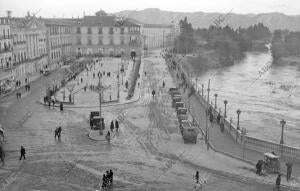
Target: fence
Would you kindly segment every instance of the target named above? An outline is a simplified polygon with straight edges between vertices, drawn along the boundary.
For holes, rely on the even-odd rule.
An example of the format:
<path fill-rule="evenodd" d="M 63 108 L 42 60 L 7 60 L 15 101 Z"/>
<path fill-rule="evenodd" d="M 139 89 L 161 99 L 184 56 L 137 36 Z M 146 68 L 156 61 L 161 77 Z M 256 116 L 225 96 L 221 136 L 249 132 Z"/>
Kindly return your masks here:
<path fill-rule="evenodd" d="M 236 126 L 229 121 L 220 114 L 223 119 L 224 123 L 224 132 L 228 134 L 232 139 L 236 141 L 236 143 L 248 149 L 263 153 L 268 152 L 274 152 L 280 155 L 284 158 L 289 159 L 293 159 L 300 160 L 300 148 L 292 147 L 293 146 L 284 145 L 269 141 L 259 139 L 251 136 L 243 135 L 241 130 L 237 130 Z M 177 73 L 181 74 L 178 76 L 184 76 L 184 81 L 186 86 L 190 89 L 192 87 L 196 89 L 192 81 L 188 78 L 186 73 L 182 68 L 177 65 L 177 67 L 174 67 L 174 64 L 170 61 L 173 61 L 170 59 L 166 59 L 167 64 L 168 62 L 169 67 L 173 69 L 177 69 Z M 196 97 L 206 111 L 207 105 L 207 100 L 198 93 L 200 92 L 196 92 L 195 95 Z M 210 104 L 208 104 L 208 107 L 211 107 L 214 118 L 219 115 L 219 112 Z M 201 129 L 202 133 L 204 133 L 204 129 Z"/>

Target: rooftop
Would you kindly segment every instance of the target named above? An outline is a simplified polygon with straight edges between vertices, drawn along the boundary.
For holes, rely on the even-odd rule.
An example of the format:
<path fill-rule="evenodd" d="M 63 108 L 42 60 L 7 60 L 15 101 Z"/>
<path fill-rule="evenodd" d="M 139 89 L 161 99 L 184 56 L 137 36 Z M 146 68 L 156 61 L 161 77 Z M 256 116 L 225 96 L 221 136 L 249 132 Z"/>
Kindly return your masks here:
<path fill-rule="evenodd" d="M 125 26 L 140 26 L 136 24 L 135 23 L 130 21 L 126 19 L 117 18 L 117 17 L 113 15 L 107 16 L 108 15 L 103 15 L 101 16 L 85 16 L 82 20 L 78 20 L 80 21 L 76 24 L 83 26 L 120 26 L 118 27 Z"/>

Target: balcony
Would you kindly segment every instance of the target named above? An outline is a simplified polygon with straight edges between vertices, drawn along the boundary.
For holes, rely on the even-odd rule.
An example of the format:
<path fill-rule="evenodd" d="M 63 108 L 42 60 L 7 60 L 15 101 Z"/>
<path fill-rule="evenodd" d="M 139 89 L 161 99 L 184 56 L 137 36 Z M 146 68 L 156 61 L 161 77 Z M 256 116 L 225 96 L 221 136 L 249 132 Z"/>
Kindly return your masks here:
<path fill-rule="evenodd" d="M 0 53 L 6 53 L 14 51 L 13 50 L 12 46 L 11 48 L 8 48 L 0 49 Z"/>
<path fill-rule="evenodd" d="M 0 40 L 7 39 L 11 39 L 11 35 L 7 35 L 3 36 L 5 35 L 0 35 Z"/>

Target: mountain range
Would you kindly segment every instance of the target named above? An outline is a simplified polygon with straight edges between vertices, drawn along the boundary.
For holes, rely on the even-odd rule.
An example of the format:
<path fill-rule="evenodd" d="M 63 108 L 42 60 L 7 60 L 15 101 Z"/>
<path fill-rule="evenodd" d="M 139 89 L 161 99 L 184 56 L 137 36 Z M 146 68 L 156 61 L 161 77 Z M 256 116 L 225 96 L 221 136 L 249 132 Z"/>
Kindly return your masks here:
<path fill-rule="evenodd" d="M 215 20 L 225 20 L 220 24 L 223 26 L 228 25 L 234 28 L 243 27 L 247 27 L 254 24 L 258 23 L 262 23 L 268 27 L 272 31 L 279 29 L 287 29 L 293 31 L 300 31 L 300 15 L 290 16 L 292 15 L 286 15 L 278 12 L 257 14 L 238 14 L 230 12 L 226 13 L 215 13 L 193 12 L 178 12 L 164 11 L 157 8 L 148 8 L 150 9 L 139 10 L 141 11 L 129 10 L 123 11 L 116 13 L 117 15 L 136 20 L 142 23 L 149 24 L 165 24 L 170 25 L 173 20 L 176 24 L 177 23 L 186 16 L 189 22 L 191 22 L 194 28 L 206 28 L 213 24 Z"/>

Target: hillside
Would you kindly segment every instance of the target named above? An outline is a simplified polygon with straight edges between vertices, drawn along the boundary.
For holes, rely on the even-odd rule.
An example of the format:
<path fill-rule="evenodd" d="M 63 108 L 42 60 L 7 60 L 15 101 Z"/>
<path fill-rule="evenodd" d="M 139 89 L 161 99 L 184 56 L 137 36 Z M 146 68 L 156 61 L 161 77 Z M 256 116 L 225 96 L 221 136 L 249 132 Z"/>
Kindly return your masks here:
<path fill-rule="evenodd" d="M 188 21 L 191 22 L 194 28 L 199 28 L 207 27 L 213 23 L 213 21 L 221 15 L 225 15 L 226 14 L 216 13 L 192 12 L 192 13 L 164 11 L 156 8 L 150 8 L 139 11 L 123 11 L 116 14 L 131 18 L 140 21 L 141 23 L 160 24 L 171 24 L 172 19 L 177 22 L 182 18 L 187 17 Z M 242 14 L 229 13 L 226 18 L 223 25 L 229 24 L 228 25 L 234 28 L 242 27 L 246 27 L 260 22 L 269 27 L 272 32 L 276 29 L 282 29 L 295 30 L 300 31 L 300 15 L 295 16 L 291 16 L 280 13 L 274 12 L 276 13 L 251 14 L 242 15 Z"/>

